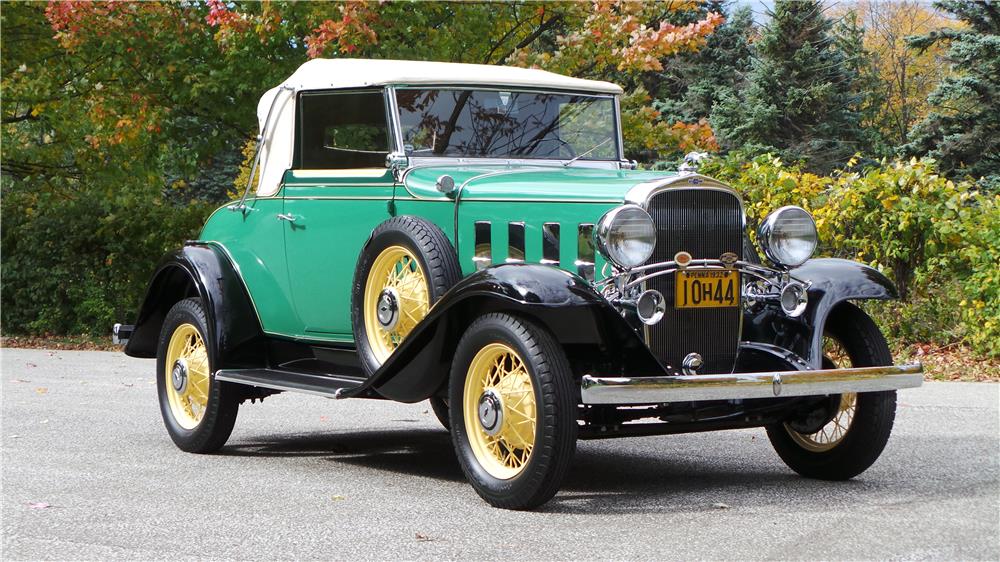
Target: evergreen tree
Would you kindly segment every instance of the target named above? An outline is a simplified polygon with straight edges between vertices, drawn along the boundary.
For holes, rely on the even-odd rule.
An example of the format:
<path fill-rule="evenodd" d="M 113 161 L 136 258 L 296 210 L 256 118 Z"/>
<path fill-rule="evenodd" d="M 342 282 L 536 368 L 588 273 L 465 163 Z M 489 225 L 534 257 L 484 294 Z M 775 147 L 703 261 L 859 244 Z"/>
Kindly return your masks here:
<path fill-rule="evenodd" d="M 745 82 L 751 59 L 751 41 L 754 31 L 752 13 L 747 5 L 730 11 L 730 2 L 723 0 L 713 0 L 702 5 L 702 11 L 721 13 L 727 20 L 710 35 L 705 46 L 696 52 L 682 54 L 671 58 L 664 62 L 664 70 L 654 76 L 655 84 L 646 84 L 647 90 L 654 93 L 654 107 L 669 121 L 696 122 L 700 119 L 709 117 L 713 106 L 720 98 L 723 92 L 741 89 Z"/>
<path fill-rule="evenodd" d="M 910 134 L 910 143 L 903 147 L 904 154 L 928 155 L 937 159 L 943 172 L 953 176 L 969 175 L 984 179 L 985 184 L 995 190 L 1000 190 L 1000 5 L 990 1 L 942 0 L 935 3 L 936 8 L 952 13 L 968 24 L 968 28 L 944 29 L 911 39 L 910 44 L 916 48 L 926 48 L 940 41 L 951 42 L 947 57 L 957 73 L 943 80 L 929 97 L 933 110 Z"/>
<path fill-rule="evenodd" d="M 848 160 L 859 148 L 859 116 L 857 111 L 858 97 L 853 92 L 858 73 L 847 63 L 832 29 L 834 24 L 824 15 L 821 1 L 776 0 L 771 19 L 753 46 L 754 56 L 745 91 L 733 90 L 726 93 L 713 109 L 711 120 L 716 136 L 724 148 L 755 154 L 773 152 L 790 161 L 803 161 L 808 169 L 823 173 Z"/>

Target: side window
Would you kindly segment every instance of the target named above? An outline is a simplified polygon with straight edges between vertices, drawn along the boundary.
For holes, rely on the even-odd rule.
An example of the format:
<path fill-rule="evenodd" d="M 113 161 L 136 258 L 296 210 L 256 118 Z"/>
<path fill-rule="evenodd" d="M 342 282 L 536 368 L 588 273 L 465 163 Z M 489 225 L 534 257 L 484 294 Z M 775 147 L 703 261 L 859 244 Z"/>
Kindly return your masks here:
<path fill-rule="evenodd" d="M 342 169 L 383 167 L 389 150 L 389 136 L 383 95 L 381 91 L 371 92 L 339 93 L 323 92 L 301 94 L 299 101 L 296 154 L 297 169 Z"/>

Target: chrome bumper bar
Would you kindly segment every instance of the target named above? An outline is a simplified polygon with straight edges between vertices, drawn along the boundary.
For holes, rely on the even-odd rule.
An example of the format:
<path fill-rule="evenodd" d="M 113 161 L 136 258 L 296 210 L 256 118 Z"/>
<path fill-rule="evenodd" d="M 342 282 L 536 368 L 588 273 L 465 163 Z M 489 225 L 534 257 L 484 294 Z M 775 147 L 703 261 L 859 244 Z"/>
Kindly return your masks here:
<path fill-rule="evenodd" d="M 874 392 L 919 387 L 923 380 L 921 363 L 907 365 L 798 371 L 655 377 L 597 377 L 586 375 L 581 380 L 582 402 L 586 404 L 636 405 L 676 402 L 808 396 L 838 394 L 846 392 Z"/>

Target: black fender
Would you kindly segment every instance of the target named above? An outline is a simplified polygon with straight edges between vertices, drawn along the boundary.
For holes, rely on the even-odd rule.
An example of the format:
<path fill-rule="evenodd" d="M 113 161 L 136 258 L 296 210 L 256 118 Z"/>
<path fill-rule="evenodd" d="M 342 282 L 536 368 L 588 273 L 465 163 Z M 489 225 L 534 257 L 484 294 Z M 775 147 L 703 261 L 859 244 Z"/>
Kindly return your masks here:
<path fill-rule="evenodd" d="M 448 291 L 382 366 L 363 386 L 350 392 L 347 396 L 356 396 L 371 390 L 384 397 L 401 402 L 416 402 L 432 396 L 447 380 L 456 347 L 466 328 L 478 317 L 487 313 L 501 311 L 518 315 L 541 324 L 562 344 L 573 365 L 576 376 L 582 376 L 580 369 L 603 367 L 601 372 L 658 375 L 666 374 L 636 331 L 609 302 L 596 292 L 590 284 L 579 276 L 553 266 L 536 264 L 504 264 L 484 269 L 463 279 Z"/>
<path fill-rule="evenodd" d="M 819 369 L 822 365 L 822 351 L 824 327 L 831 312 L 837 305 L 845 301 L 858 300 L 891 300 L 899 298 L 896 287 L 887 277 L 877 270 L 865 264 L 843 259 L 824 258 L 808 260 L 801 266 L 790 271 L 792 277 L 810 283 L 808 291 L 809 305 L 800 320 L 812 328 L 807 348 L 803 350 L 805 359 L 813 369 Z"/>
<path fill-rule="evenodd" d="M 158 340 L 166 314 L 175 303 L 188 297 L 199 297 L 204 305 L 208 319 L 208 347 L 213 359 L 214 368 L 258 367 L 266 364 L 265 341 L 255 308 L 238 273 L 223 250 L 214 244 L 188 242 L 181 248 L 166 254 L 159 263 L 149 284 L 135 323 L 135 329 L 124 350 L 127 355 L 134 357 L 151 358 L 156 356 Z"/>

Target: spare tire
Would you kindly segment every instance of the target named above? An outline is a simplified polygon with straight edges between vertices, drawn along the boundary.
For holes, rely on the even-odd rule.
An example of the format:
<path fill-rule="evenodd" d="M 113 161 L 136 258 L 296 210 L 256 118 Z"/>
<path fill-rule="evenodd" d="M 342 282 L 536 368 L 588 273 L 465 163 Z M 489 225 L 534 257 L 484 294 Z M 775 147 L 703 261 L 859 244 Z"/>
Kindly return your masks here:
<path fill-rule="evenodd" d="M 352 318 L 354 338 L 362 367 L 368 375 L 373 374 L 426 315 L 431 307 L 460 279 L 461 273 L 456 252 L 441 229 L 429 221 L 411 216 L 399 216 L 385 221 L 375 229 L 369 241 L 362 250 L 356 269 L 352 289 Z"/>

